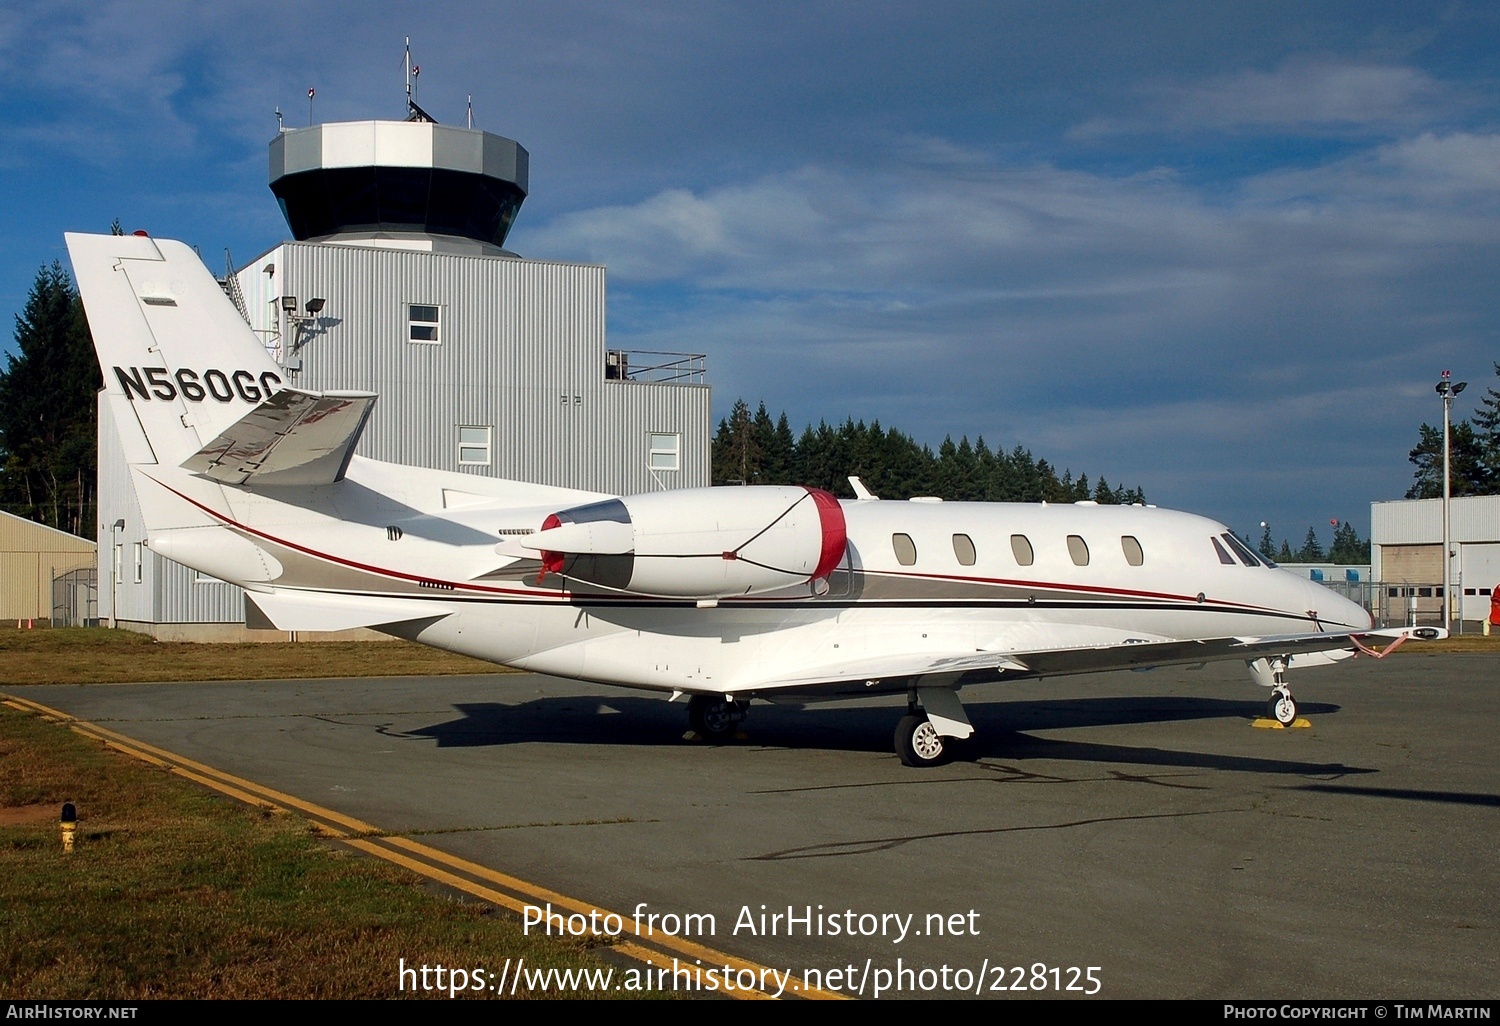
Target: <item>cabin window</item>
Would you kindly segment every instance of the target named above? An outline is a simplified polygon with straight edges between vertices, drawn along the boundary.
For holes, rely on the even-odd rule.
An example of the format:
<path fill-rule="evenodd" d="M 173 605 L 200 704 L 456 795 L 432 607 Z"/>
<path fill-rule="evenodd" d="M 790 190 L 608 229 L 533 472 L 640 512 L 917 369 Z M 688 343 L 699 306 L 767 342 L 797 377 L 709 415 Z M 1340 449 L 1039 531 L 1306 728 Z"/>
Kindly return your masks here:
<path fill-rule="evenodd" d="M 975 566 L 977 555 L 975 547 L 970 537 L 965 534 L 953 534 L 952 539 L 953 550 L 960 565 L 967 566 Z"/>
<path fill-rule="evenodd" d="M 441 342 L 440 332 L 441 308 L 435 305 L 409 304 L 408 309 L 408 340 L 414 343 L 437 344 Z"/>
<path fill-rule="evenodd" d="M 1010 539 L 1013 554 L 1018 566 L 1031 566 L 1034 562 L 1034 552 L 1030 542 L 1023 534 L 1013 534 Z"/>
<path fill-rule="evenodd" d="M 910 566 L 915 564 L 917 557 L 916 547 L 911 537 L 903 533 L 897 533 L 892 536 L 893 549 L 899 564 L 906 566 Z"/>
<path fill-rule="evenodd" d="M 660 471 L 676 471 L 680 469 L 680 446 L 681 438 L 680 434 L 650 433 L 648 440 L 648 465 L 651 470 Z"/>
<path fill-rule="evenodd" d="M 1083 537 L 1075 535 L 1070 535 L 1066 537 L 1070 556 L 1075 565 L 1086 566 L 1089 562 L 1089 552 Z"/>
<path fill-rule="evenodd" d="M 1143 566 L 1144 558 L 1143 550 L 1138 540 L 1132 536 L 1122 536 L 1121 545 L 1127 562 L 1132 566 Z"/>
<path fill-rule="evenodd" d="M 458 431 L 458 461 L 459 465 L 486 466 L 491 464 L 491 426 L 459 426 Z"/>
<path fill-rule="evenodd" d="M 1217 538 L 1210 538 L 1211 541 L 1221 563 L 1227 565 L 1233 565 L 1234 560 Z"/>

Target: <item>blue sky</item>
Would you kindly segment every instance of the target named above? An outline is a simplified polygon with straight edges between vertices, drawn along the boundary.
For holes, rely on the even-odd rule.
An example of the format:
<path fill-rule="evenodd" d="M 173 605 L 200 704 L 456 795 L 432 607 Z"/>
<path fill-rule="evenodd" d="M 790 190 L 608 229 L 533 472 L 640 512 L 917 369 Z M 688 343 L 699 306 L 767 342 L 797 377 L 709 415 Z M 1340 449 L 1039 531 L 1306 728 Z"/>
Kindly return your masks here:
<path fill-rule="evenodd" d="M 717 418 L 740 396 L 804 421 L 878 418 L 931 444 L 966 433 L 1007 449 L 1019 441 L 1057 464 L 1144 488 L 1153 502 L 1212 514 L 1257 537 L 1261 519 L 1296 544 L 1309 526 L 1347 518 L 1367 535 L 1369 502 L 1403 494 L 1418 423 L 1441 417 L 1432 383 L 1449 367 L 1478 400 L 1500 355 L 1500 7 L 1476 3 L 786 3 L 148 4 L 51 2 L 0 6 L 0 170 L 8 194 L 0 243 L 0 308 L 17 312 L 40 264 L 64 258 L 61 232 L 123 226 L 194 242 L 217 271 L 228 246 L 242 263 L 288 234 L 265 183 L 275 107 L 302 126 L 311 85 L 319 122 L 402 115 L 401 37 L 412 35 L 421 103 L 441 120 L 460 124 L 471 93 L 478 126 L 520 140 L 532 153 L 532 191 L 509 242 L 522 255 L 607 263 L 612 346 L 707 352 Z"/>

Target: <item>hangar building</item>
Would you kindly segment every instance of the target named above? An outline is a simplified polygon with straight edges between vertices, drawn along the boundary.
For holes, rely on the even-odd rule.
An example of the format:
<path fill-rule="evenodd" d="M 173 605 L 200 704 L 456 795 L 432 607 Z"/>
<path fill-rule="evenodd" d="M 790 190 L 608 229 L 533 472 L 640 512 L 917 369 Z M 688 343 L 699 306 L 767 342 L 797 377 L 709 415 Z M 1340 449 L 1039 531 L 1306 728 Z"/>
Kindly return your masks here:
<path fill-rule="evenodd" d="M 605 338 L 605 267 L 521 257 L 503 247 L 529 186 L 528 153 L 518 142 L 485 132 L 435 124 L 413 105 L 411 120 L 325 124 L 283 131 L 270 143 L 270 184 L 294 237 L 226 275 L 225 289 L 296 388 L 373 390 L 380 396 L 357 451 L 366 457 L 446 470 L 623 494 L 709 485 L 710 397 L 702 354 L 610 351 Z M 241 590 L 195 573 L 143 549 L 144 533 L 111 419 L 101 408 L 99 450 L 100 503 L 99 616 L 111 617 L 116 592 L 121 624 L 168 638 L 264 638 L 269 632 L 245 632 Z"/>
<path fill-rule="evenodd" d="M 85 625 L 98 615 L 90 606 L 90 588 L 97 556 L 95 542 L 0 510 L 0 621 L 56 621 L 55 625 Z"/>
<path fill-rule="evenodd" d="M 1437 622 L 1442 612 L 1442 499 L 1422 499 L 1371 503 L 1372 574 L 1384 590 L 1383 600 L 1390 606 L 1413 609 L 1422 622 Z M 1451 570 L 1455 592 L 1461 603 L 1461 619 L 1476 622 L 1489 615 L 1491 596 L 1500 584 L 1500 495 L 1451 498 L 1450 534 L 1454 556 Z"/>

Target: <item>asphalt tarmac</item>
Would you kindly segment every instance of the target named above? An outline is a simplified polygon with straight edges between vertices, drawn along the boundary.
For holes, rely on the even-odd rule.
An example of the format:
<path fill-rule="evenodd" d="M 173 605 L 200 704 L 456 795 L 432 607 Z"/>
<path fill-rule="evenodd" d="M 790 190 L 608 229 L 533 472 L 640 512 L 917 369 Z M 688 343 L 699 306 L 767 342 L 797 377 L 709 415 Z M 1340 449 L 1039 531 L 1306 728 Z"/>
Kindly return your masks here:
<path fill-rule="evenodd" d="M 1293 674 L 1307 729 L 1258 729 L 1265 696 L 1238 664 L 966 688 L 962 696 L 979 733 L 966 759 L 931 771 L 904 768 L 891 750 L 902 701 L 752 707 L 743 741 L 722 747 L 684 741 L 685 707 L 657 696 L 531 675 L 5 688 L 11 693 L 389 830 L 622 915 L 697 915 L 695 941 L 782 970 L 847 970 L 847 987 L 882 979 L 906 994 L 952 994 L 959 984 L 988 998 L 1093 991 L 1115 997 L 1492 999 L 1500 989 L 1500 755 L 1500 660 L 1485 655 L 1400 655 Z"/>

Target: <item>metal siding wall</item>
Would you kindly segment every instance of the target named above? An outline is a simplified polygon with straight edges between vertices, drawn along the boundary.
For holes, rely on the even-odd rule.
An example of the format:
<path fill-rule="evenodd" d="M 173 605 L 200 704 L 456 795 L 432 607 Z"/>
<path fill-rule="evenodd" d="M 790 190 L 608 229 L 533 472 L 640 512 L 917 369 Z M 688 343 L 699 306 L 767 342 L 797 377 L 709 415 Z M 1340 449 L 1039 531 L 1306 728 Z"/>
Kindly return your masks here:
<path fill-rule="evenodd" d="M 1440 498 L 1371 503 L 1371 535 L 1374 542 L 1382 545 L 1440 543 L 1442 535 L 1442 503 Z M 1450 500 L 1450 530 L 1454 541 L 1473 542 L 1500 541 L 1500 496 L 1466 496 Z"/>
<path fill-rule="evenodd" d="M 391 462 L 616 493 L 656 489 L 646 466 L 646 431 L 669 431 L 683 434 L 683 466 L 667 487 L 695 487 L 708 483 L 709 388 L 605 381 L 605 269 L 601 266 L 295 242 L 281 249 L 287 293 L 328 298 L 325 316 L 339 321 L 303 348 L 303 371 L 295 381 L 301 388 L 364 388 L 381 394 L 359 450 L 362 455 Z M 457 465 L 457 426 L 493 425 L 492 463 L 488 468 Z M 439 345 L 407 342 L 407 304 L 435 304 L 443 308 Z"/>
<path fill-rule="evenodd" d="M 227 584 L 195 584 L 195 572 L 147 550 L 144 554 L 142 582 L 135 584 L 133 546 L 145 538 L 144 526 L 112 417 L 101 397 L 99 413 L 98 474 L 100 521 L 98 558 L 99 614 L 102 622 L 112 616 L 112 542 L 118 540 L 123 546 L 120 579 L 117 586 L 120 608 L 118 620 L 155 623 L 243 623 L 242 590 Z M 125 531 L 111 533 L 109 525 L 124 518 Z"/>
<path fill-rule="evenodd" d="M 52 611 L 52 579 L 59 573 L 92 565 L 96 558 L 94 545 L 89 541 L 16 516 L 0 514 L 0 619 L 50 619 Z"/>

